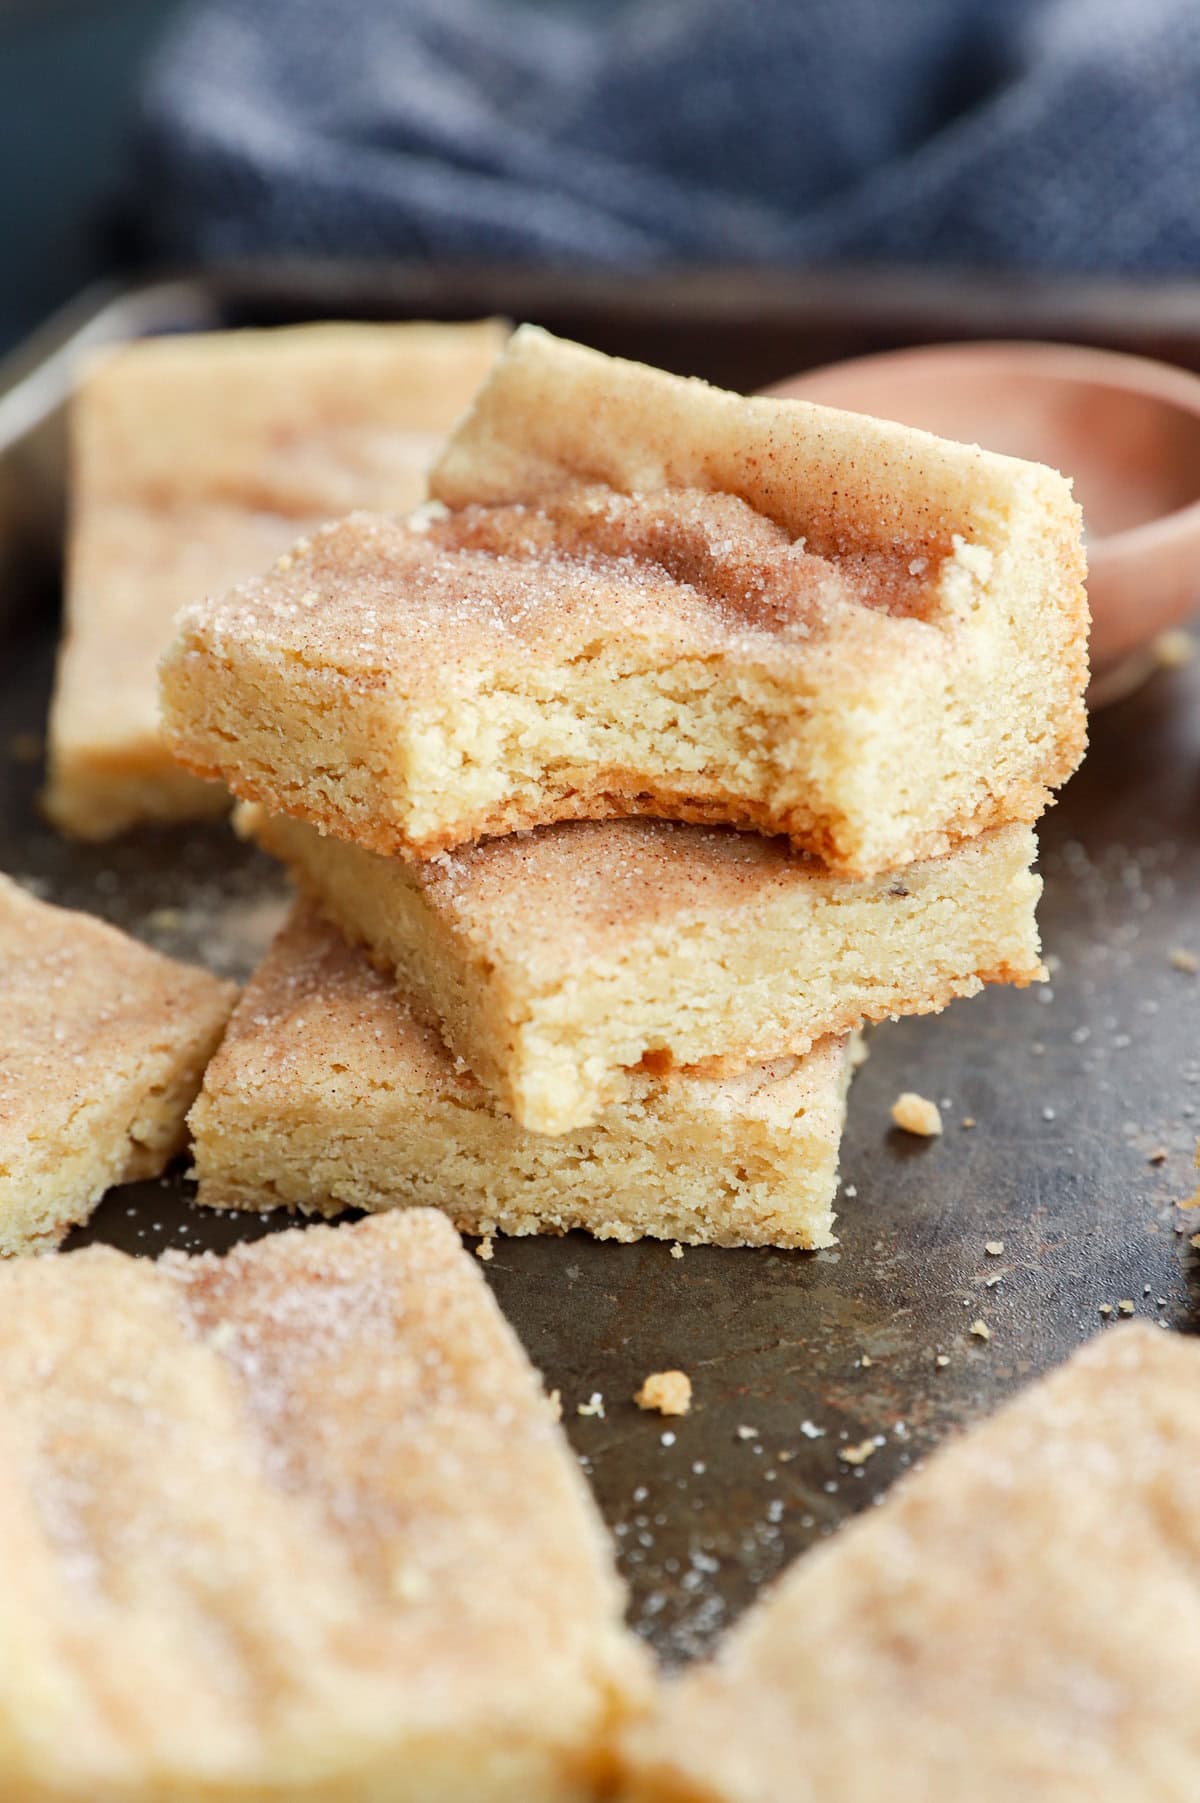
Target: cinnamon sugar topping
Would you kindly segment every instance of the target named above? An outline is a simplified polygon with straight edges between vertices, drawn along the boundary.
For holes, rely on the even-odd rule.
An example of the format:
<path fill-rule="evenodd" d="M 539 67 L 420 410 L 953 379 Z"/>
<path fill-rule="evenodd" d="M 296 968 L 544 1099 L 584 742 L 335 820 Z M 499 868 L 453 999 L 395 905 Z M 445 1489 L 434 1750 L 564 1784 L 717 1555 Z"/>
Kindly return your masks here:
<path fill-rule="evenodd" d="M 858 552 L 836 562 L 813 554 L 736 497 L 686 489 L 631 496 L 579 486 L 538 505 L 478 506 L 409 523 L 383 515 L 356 513 L 311 535 L 261 580 L 202 610 L 209 630 L 219 632 L 224 618 L 277 637 L 306 658 L 333 651 L 345 667 L 393 672 L 425 644 L 443 659 L 474 638 L 567 642 L 609 627 L 615 612 L 636 632 L 673 635 L 701 652 L 753 634 L 804 640 L 850 606 L 918 618 L 927 610 L 936 570 L 899 553 Z"/>

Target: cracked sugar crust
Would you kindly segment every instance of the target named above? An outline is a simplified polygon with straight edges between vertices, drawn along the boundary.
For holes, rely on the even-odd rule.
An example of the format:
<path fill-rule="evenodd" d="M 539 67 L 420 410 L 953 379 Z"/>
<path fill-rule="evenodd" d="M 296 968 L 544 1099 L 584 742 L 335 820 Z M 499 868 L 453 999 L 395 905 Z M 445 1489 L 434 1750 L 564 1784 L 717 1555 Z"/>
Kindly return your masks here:
<path fill-rule="evenodd" d="M 111 1185 L 157 1175 L 185 1143 L 185 1118 L 237 995 L 236 986 L 149 950 L 96 919 L 39 902 L 0 875 L 0 1255 L 49 1250 L 88 1215 Z"/>
<path fill-rule="evenodd" d="M 661 1080 L 642 1074 L 594 1126 L 559 1139 L 522 1130 L 446 1047 L 404 994 L 311 909 L 301 908 L 286 926 L 244 993 L 190 1119 L 200 1204 L 258 1210 L 285 1207 L 319 1215 L 350 1207 L 379 1210 L 431 1203 L 470 1233 L 561 1233 L 575 1228 L 626 1241 L 647 1235 L 690 1243 L 764 1244 L 810 1248 L 830 1243 L 849 1063 L 846 1041 L 827 1041 L 801 1060 L 783 1059 L 724 1078 L 677 1070 Z"/>
<path fill-rule="evenodd" d="M 481 660 L 526 659 L 531 650 L 580 660 L 616 619 L 634 638 L 666 653 L 710 658 L 732 649 L 789 661 L 793 643 L 820 637 L 847 608 L 872 608 L 895 617 L 918 617 L 931 603 L 927 582 L 910 571 L 911 558 L 862 555 L 839 563 L 812 554 L 737 498 L 681 488 L 650 496 L 621 496 L 606 488 L 580 488 L 535 505 L 516 504 L 402 518 L 360 512 L 302 539 L 260 579 L 187 614 L 215 644 L 259 640 L 311 665 L 335 668 L 344 676 L 388 680 L 404 698 L 417 698 L 431 678 L 453 673 L 469 689 Z"/>
<path fill-rule="evenodd" d="M 380 857 L 284 816 L 244 809 L 239 825 L 282 861 L 322 912 L 376 959 L 441 1027 L 447 1043 L 522 1126 L 553 1135 L 586 1125 L 625 1094 L 638 1069 L 660 1075 L 677 1065 L 736 1071 L 783 1056 L 801 1056 L 819 1039 L 889 1015 L 934 1011 L 990 982 L 1030 983 L 1042 977 L 1035 918 L 1040 879 L 1029 869 L 1037 849 L 1031 828 L 1010 825 L 948 855 L 884 877 L 849 881 L 773 839 L 652 820 L 570 823 L 469 847 L 421 865 Z"/>
<path fill-rule="evenodd" d="M 159 734 L 157 666 L 181 606 L 224 591 L 270 564 L 299 534 L 357 506 L 408 508 L 424 498 L 427 467 L 504 342 L 505 328 L 497 321 L 473 325 L 322 326 L 170 336 L 109 350 L 85 372 L 71 406 L 72 514 L 67 583 L 67 621 L 50 724 L 47 810 L 60 829 L 82 838 L 105 838 L 145 819 L 198 817 L 228 808 L 225 786 L 203 785 L 173 761 Z"/>
<path fill-rule="evenodd" d="M 987 1422 L 941 1452 L 883 1503 L 800 1560 L 742 1622 L 711 1663 L 688 1674 L 664 1696 L 656 1721 L 631 1737 L 625 1803 L 896 1803 L 967 1797 L 975 1803 L 1117 1803 L 1129 1798 L 1188 1803 L 1197 1795 L 1200 1735 L 1194 1704 L 1194 1673 L 1200 1641 L 1200 1354 L 1194 1342 L 1150 1325 L 1114 1327 Z"/>
<path fill-rule="evenodd" d="M 673 822 L 649 820 L 564 825 L 457 849 L 411 872 L 411 879 L 471 936 L 484 940 L 493 956 L 510 946 L 513 963 L 530 970 L 582 968 L 588 960 L 622 954 L 638 931 L 672 926 L 684 930 L 699 919 L 720 919 L 727 927 L 750 922 L 755 908 L 790 895 L 810 897 L 834 910 L 862 896 L 908 901 L 927 869 L 860 881 L 838 877 L 780 840 Z M 1032 861 L 1037 846 L 1029 829 L 1012 828 L 999 840 L 967 847 L 938 871 L 948 877 L 977 868 L 993 842 Z"/>
<path fill-rule="evenodd" d="M 633 495 L 689 487 L 736 497 L 823 557 L 875 550 L 950 552 L 955 538 L 997 504 L 1014 509 L 1035 495 L 1078 528 L 1068 483 L 1057 471 L 889 422 L 797 400 L 747 398 L 556 338 L 533 326 L 515 332 L 431 473 L 431 495 L 450 508 L 538 501 L 582 483 Z"/>
<path fill-rule="evenodd" d="M 0 1661 L 0 1790 L 36 1803 L 90 1803 L 100 1795 L 153 1803 L 198 1799 L 416 1802 L 433 1797 L 485 1803 L 582 1803 L 603 1764 L 608 1731 L 642 1693 L 643 1663 L 621 1624 L 622 1595 L 602 1526 L 535 1374 L 446 1220 L 423 1210 L 341 1228 L 277 1235 L 219 1258 L 168 1254 L 155 1265 L 101 1247 L 0 1271 L 0 1508 L 6 1657 Z"/>
<path fill-rule="evenodd" d="M 442 504 L 406 521 L 359 515 L 300 544 L 259 581 L 185 615 L 163 668 L 163 703 L 173 750 L 194 773 L 223 776 L 238 794 L 380 851 L 425 858 L 464 841 L 568 818 L 647 813 L 781 832 L 849 874 L 868 874 L 931 855 L 1008 819 L 1033 819 L 1082 752 L 1087 625 L 1079 512 L 1058 474 L 893 426 L 794 402 L 745 400 L 521 330 L 436 467 L 431 486 Z"/>

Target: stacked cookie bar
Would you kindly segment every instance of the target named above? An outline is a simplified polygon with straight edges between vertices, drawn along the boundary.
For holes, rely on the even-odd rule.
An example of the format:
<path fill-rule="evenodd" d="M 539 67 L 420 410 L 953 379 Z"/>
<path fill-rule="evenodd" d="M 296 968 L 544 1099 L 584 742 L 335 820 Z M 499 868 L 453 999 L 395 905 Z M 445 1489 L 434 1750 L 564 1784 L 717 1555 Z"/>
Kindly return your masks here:
<path fill-rule="evenodd" d="M 432 504 L 409 518 L 356 513 L 299 541 L 264 577 L 182 614 L 161 674 L 165 736 L 194 775 L 221 779 L 247 803 L 240 824 L 289 865 L 306 900 L 247 991 L 191 1117 L 202 1202 L 323 1211 L 433 1202 L 471 1231 L 586 1229 L 601 1235 L 804 1246 L 829 1242 L 852 1031 L 864 1021 L 936 1009 L 989 983 L 1039 977 L 1032 822 L 1083 750 L 1086 615 L 1079 513 L 1064 479 L 1045 469 L 806 403 L 743 399 L 523 330 L 515 335 L 431 475 Z"/>

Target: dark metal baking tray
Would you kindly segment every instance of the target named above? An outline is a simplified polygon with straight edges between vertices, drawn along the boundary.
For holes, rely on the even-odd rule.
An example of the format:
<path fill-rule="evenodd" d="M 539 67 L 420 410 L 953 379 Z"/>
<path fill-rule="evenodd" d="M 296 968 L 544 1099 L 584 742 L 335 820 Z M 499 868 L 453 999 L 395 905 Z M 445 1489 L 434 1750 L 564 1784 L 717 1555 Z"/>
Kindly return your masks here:
<path fill-rule="evenodd" d="M 991 993 L 934 1017 L 879 1028 L 852 1094 L 837 1249 L 808 1255 L 597 1244 L 583 1237 L 497 1242 L 487 1277 L 532 1356 L 563 1397 L 565 1423 L 616 1535 L 636 1625 L 671 1662 L 703 1650 L 783 1563 L 881 1495 L 906 1466 L 1105 1326 L 1105 1303 L 1187 1330 L 1198 1320 L 1193 1218 L 1173 1208 L 1196 1184 L 1191 1160 L 1200 1123 L 1200 979 L 1171 963 L 1175 948 L 1200 952 L 1200 664 L 1164 672 L 1095 720 L 1090 758 L 1043 824 L 1044 938 L 1056 969 L 1046 989 Z M 532 318 L 608 347 L 750 386 L 822 359 L 924 338 L 995 333 L 1066 337 L 1159 352 L 1200 367 L 1200 309 L 1195 291 L 1053 290 L 834 277 L 778 283 L 738 276 L 648 283 L 314 270 L 160 282 L 89 308 L 43 342 L 0 407 L 0 464 L 14 493 L 17 463 L 48 545 L 63 481 L 53 422 L 77 343 L 163 329 L 332 315 L 461 317 L 492 310 Z M 51 899 L 97 912 L 167 950 L 244 975 L 284 904 L 276 871 L 221 827 L 147 831 L 99 848 L 68 844 L 37 815 L 38 753 L 54 654 L 54 593 L 26 560 L 0 640 L 0 865 Z M 77 1242 L 102 1238 L 142 1254 L 170 1245 L 216 1248 L 280 1222 L 196 1211 L 180 1167 L 162 1181 L 114 1191 Z M 651 1369 L 684 1367 L 696 1387 L 692 1415 L 673 1423 L 640 1413 L 629 1399 Z M 944 1101 L 945 1137 L 918 1143 L 889 1129 L 889 1104 L 903 1088 Z M 838 1449 L 882 1437 L 865 1464 L 847 1466 Z M 575 1412 L 600 1391 L 604 1417 Z"/>

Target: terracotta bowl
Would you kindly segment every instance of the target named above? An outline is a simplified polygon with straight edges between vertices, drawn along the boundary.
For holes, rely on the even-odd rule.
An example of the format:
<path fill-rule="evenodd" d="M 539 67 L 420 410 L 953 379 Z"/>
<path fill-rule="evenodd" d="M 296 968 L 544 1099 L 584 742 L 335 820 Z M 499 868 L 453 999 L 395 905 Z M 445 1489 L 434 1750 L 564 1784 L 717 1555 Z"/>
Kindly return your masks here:
<path fill-rule="evenodd" d="M 785 380 L 766 391 L 870 413 L 1055 466 L 1073 477 L 1087 532 L 1093 668 L 1102 678 L 1200 606 L 1200 376 L 1146 359 L 1081 347 L 1021 342 L 982 342 L 922 347 L 835 364 Z"/>

